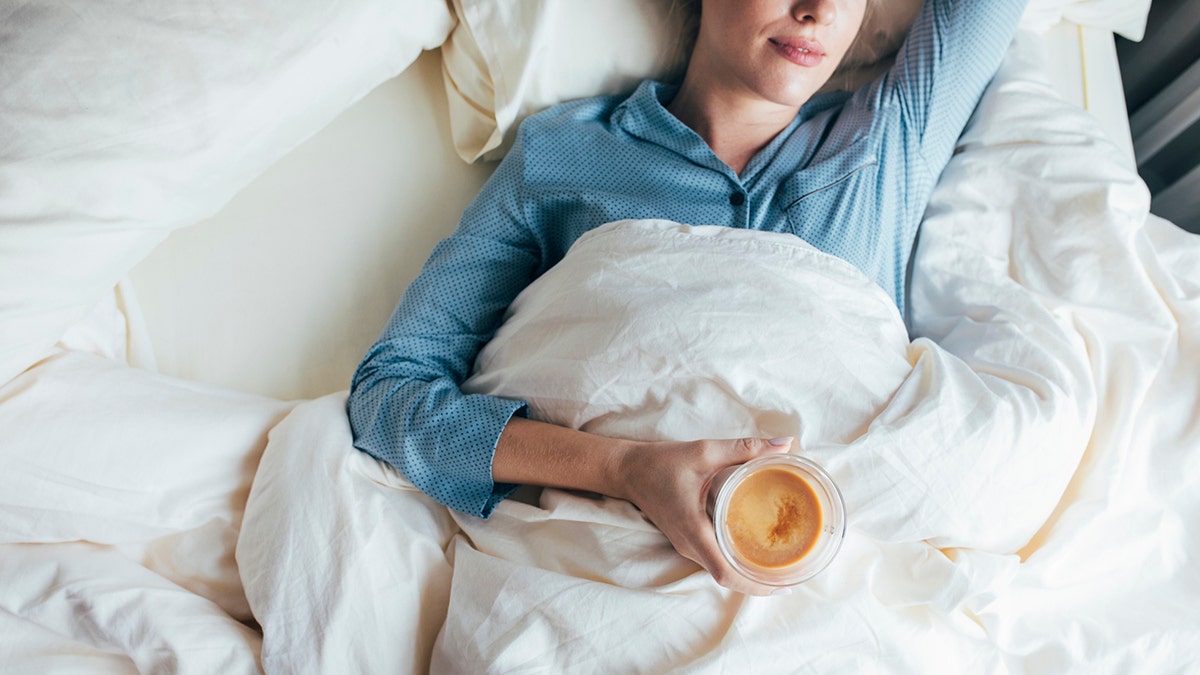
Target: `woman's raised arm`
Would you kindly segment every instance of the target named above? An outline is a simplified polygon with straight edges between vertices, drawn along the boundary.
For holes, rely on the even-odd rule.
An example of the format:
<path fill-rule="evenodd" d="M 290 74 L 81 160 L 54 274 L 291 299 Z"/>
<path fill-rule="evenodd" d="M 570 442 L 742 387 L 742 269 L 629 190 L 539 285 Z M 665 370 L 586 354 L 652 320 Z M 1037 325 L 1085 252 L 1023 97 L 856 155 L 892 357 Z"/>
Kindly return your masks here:
<path fill-rule="evenodd" d="M 988 84 L 993 77 L 1013 37 L 1028 0 L 926 0 L 883 83 L 882 95 L 885 99 L 894 97 L 900 106 L 903 128 L 915 141 L 915 146 L 930 173 L 936 178 L 948 162 L 955 144 Z"/>

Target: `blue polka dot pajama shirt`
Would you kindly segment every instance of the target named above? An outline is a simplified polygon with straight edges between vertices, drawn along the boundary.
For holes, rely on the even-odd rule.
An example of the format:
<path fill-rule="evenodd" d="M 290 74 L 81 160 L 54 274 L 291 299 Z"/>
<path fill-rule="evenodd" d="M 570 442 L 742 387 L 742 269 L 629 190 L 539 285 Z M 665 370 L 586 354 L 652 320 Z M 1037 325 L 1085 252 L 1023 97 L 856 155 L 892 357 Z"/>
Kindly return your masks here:
<path fill-rule="evenodd" d="M 855 93 L 826 93 L 810 100 L 787 127 L 736 174 L 713 153 L 704 140 L 665 109 L 676 88 L 647 80 L 629 97 L 605 97 L 566 103 L 526 119 L 513 147 L 465 213 L 453 235 L 439 243 L 354 375 L 347 409 L 356 447 L 398 468 L 415 486 L 452 508 L 484 518 L 516 487 L 492 481 L 491 462 L 500 435 L 511 416 L 525 412 L 523 401 L 463 393 L 458 387 L 469 375 L 477 354 L 498 328 L 505 310 L 521 290 L 560 260 L 578 236 L 603 224 L 624 219 L 652 219 L 790 233 L 857 266 L 904 307 L 905 271 L 923 210 L 960 134 L 1012 38 L 1026 0 L 927 0 L 891 70 Z"/>

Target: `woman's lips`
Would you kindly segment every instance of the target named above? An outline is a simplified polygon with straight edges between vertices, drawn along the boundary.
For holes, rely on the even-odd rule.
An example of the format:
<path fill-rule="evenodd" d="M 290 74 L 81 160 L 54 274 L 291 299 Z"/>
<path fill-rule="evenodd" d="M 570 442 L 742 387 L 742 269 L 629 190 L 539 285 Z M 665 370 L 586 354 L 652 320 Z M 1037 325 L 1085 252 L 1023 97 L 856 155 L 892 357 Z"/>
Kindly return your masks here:
<path fill-rule="evenodd" d="M 784 58 L 798 65 L 806 67 L 814 67 L 820 64 L 826 54 L 819 42 L 803 38 L 772 38 L 768 40 Z"/>

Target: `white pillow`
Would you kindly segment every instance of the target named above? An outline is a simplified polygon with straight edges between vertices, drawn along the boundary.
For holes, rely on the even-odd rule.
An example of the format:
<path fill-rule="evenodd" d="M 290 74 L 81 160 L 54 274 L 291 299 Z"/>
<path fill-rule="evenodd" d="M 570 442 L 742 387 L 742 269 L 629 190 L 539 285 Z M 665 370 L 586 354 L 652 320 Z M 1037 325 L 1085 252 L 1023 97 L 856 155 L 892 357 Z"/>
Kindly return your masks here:
<path fill-rule="evenodd" d="M 452 0 L 459 23 L 443 46 L 444 69 L 454 143 L 461 157 L 469 162 L 500 159 L 512 142 L 512 132 L 524 117 L 562 101 L 595 95 L 628 93 L 644 78 L 660 79 L 682 71 L 686 56 L 677 37 L 683 32 L 685 17 L 671 0 Z M 879 74 L 899 47 L 923 0 L 869 0 L 871 6 L 860 35 L 829 87 L 852 90 Z M 1134 39 L 1141 39 L 1150 0 L 1032 0 L 1023 24 L 1041 29 L 1063 20 L 1114 30 Z"/>
<path fill-rule="evenodd" d="M 500 159 L 512 141 L 510 133 L 527 115 L 566 100 L 632 90 L 644 78 L 661 78 L 684 64 L 686 55 L 678 40 L 663 37 L 681 35 L 684 17 L 670 10 L 670 1 L 606 0 L 597 3 L 577 0 L 451 0 L 459 23 L 441 48 L 453 140 L 459 155 L 468 162 Z"/>
<path fill-rule="evenodd" d="M 411 64 L 422 50 L 439 47 L 455 23 L 444 0 L 351 0 L 334 4 L 312 0 L 252 0 L 235 3 L 197 3 L 184 0 L 129 2 L 114 0 L 31 0 L 0 12 L 0 269 L 0 382 L 5 382 L 47 354 L 65 330 L 84 315 L 135 264 L 174 228 L 209 218 L 261 172 L 371 90 Z"/>

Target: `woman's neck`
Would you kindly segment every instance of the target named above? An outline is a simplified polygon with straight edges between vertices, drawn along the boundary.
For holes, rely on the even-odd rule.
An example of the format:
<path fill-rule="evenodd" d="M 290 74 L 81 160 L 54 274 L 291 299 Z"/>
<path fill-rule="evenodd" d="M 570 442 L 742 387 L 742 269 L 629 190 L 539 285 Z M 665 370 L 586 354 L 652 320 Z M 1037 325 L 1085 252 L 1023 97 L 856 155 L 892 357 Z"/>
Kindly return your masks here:
<path fill-rule="evenodd" d="M 740 175 L 752 157 L 782 131 L 794 118 L 799 109 L 750 96 L 740 96 L 735 93 L 701 85 L 686 78 L 677 93 L 667 106 L 667 110 L 704 139 L 719 159 Z"/>

